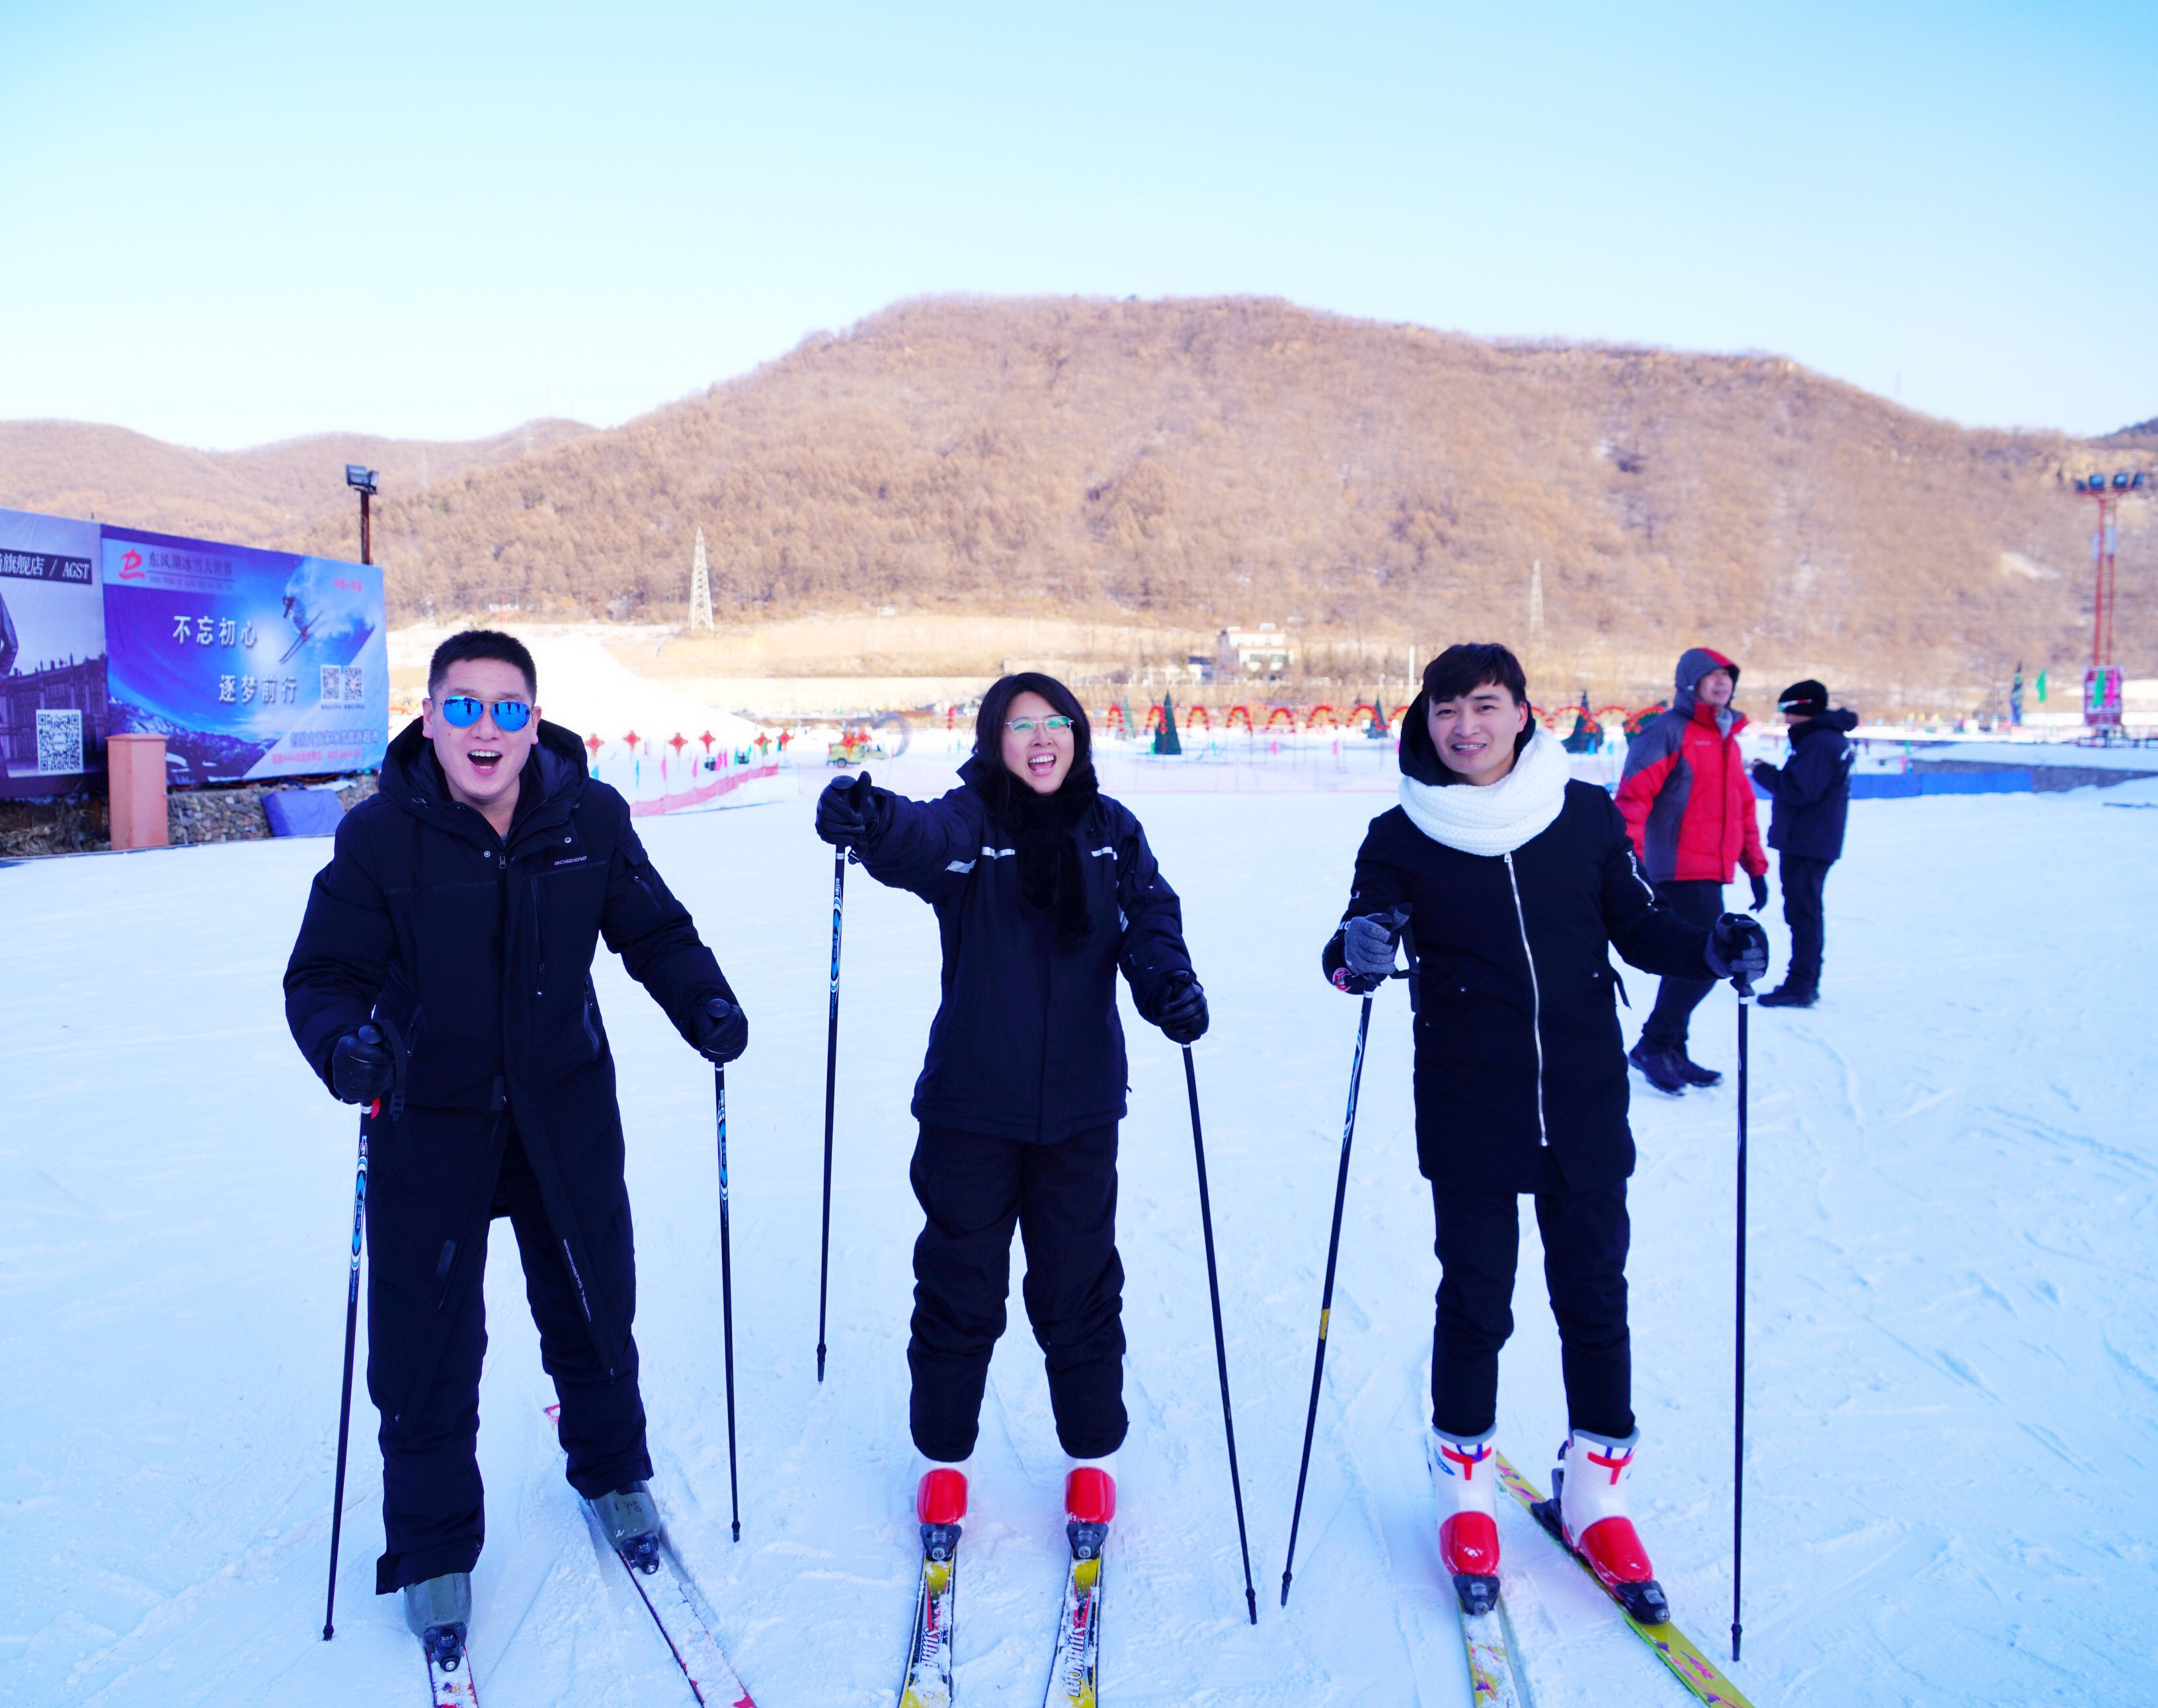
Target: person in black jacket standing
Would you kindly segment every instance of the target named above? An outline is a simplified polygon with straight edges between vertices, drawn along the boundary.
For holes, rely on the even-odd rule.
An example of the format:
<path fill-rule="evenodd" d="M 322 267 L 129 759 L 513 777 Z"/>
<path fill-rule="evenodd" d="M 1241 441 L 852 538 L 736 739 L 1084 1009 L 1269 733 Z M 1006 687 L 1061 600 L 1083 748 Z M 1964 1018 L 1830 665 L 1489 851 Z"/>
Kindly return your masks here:
<path fill-rule="evenodd" d="M 1557 1499 L 1568 1541 L 1640 1618 L 1660 1619 L 1663 1597 L 1623 1500 L 1639 1435 L 1631 1406 L 1625 1271 L 1629 1238 L 1625 1186 L 1635 1162 L 1612 947 L 1644 972 L 1675 978 L 1766 972 L 1766 934 L 1747 916 L 1727 914 L 1705 928 L 1662 906 L 1639 869 L 1624 819 L 1601 787 L 1572 781 L 1559 742 L 1535 726 L 1520 664 L 1504 646 L 1453 646 L 1429 664 L 1401 736 L 1401 804 L 1374 820 L 1357 856 L 1350 900 L 1322 962 L 1336 987 L 1358 995 L 1376 989 L 1407 947 L 1415 1014 L 1414 1088 L 1419 1168 L 1432 1184 L 1439 1262 L 1427 1450 L 1440 1503 L 1442 1551 L 1465 1609 L 1487 1611 L 1498 1591 L 1495 1434 L 1499 1351 L 1508 1337 L 1519 1238 L 1518 1195 L 1533 1195 L 1561 1343 L 1570 1434 L 1560 1450 Z"/>
<path fill-rule="evenodd" d="M 380 1415 L 385 1547 L 376 1568 L 378 1593 L 404 1591 L 407 1621 L 434 1654 L 454 1659 L 470 1616 L 469 1574 L 483 1543 L 483 1491 L 475 1451 L 485 1322 L 482 1283 L 491 1220 L 507 1215 L 517 1238 L 545 1367 L 555 1383 L 569 1482 L 593 1504 L 617 1546 L 657 1533 L 634 1338 L 635 1265 L 613 1066 L 589 973 L 600 940 L 620 955 L 689 1044 L 716 1063 L 735 1059 L 746 1045 L 747 1023 L 715 959 L 645 855 L 620 794 L 587 777 L 584 750 L 573 733 L 540 720 L 530 653 L 510 635 L 472 630 L 451 637 L 434 653 L 423 715 L 390 744 L 377 793 L 341 821 L 331 862 L 317 876 L 284 980 L 288 1024 L 308 1064 L 343 1102 L 370 1104 L 367 1388 Z"/>
<path fill-rule="evenodd" d="M 1785 689 L 1778 703 L 1790 730 L 1790 756 L 1781 769 L 1757 761 L 1750 774 L 1773 802 L 1768 846 L 1778 851 L 1784 917 L 1792 934 L 1792 956 L 1784 983 L 1759 998 L 1762 1007 L 1813 1007 L 1817 1000 L 1825 948 L 1824 886 L 1830 866 L 1840 856 L 1845 835 L 1854 753 L 1848 735 L 1858 722 L 1856 712 L 1829 710 L 1826 686 L 1809 678 Z"/>
<path fill-rule="evenodd" d="M 984 696 L 961 786 L 934 802 L 914 802 L 858 778 L 834 780 L 819 801 L 816 828 L 826 842 L 853 849 L 880 882 L 912 891 L 935 908 L 942 941 L 942 998 L 911 1107 L 920 1129 L 909 1174 L 926 1221 L 915 1248 L 910 1426 L 920 1456 L 916 1509 L 924 1525 L 958 1521 L 992 1350 L 1004 1326 L 1014 1225 L 1025 1246 L 1025 1306 L 1045 1358 L 1058 1438 L 1072 1462 L 1066 1478 L 1067 1518 L 1104 1525 L 1114 1514 L 1113 1457 L 1128 1429 L 1122 1391 L 1121 1265 L 1115 1246 L 1117 1125 L 1126 1114 L 1126 1056 L 1114 987 L 1121 967 L 1141 1015 L 1181 1045 L 1205 1032 L 1207 1007 L 1181 936 L 1180 908 L 1131 812 L 1098 791 L 1086 714 L 1064 684 L 1030 671 L 1001 679 Z"/>

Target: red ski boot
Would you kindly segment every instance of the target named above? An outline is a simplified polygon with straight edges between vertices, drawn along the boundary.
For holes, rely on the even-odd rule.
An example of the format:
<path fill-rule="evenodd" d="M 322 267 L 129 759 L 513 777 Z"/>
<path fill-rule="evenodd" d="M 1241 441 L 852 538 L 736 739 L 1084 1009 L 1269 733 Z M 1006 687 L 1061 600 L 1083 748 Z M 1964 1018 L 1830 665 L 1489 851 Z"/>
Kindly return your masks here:
<path fill-rule="evenodd" d="M 1114 1459 L 1113 1456 L 1098 1460 L 1075 1463 L 1067 1473 L 1065 1497 L 1067 1535 L 1074 1560 L 1096 1558 L 1101 1554 L 1116 1508 Z"/>
<path fill-rule="evenodd" d="M 1626 1509 L 1624 1486 L 1631 1471 L 1639 1432 L 1623 1439 L 1594 1437 L 1576 1430 L 1560 1449 L 1553 1499 L 1540 1504 L 1536 1515 L 1588 1564 L 1598 1579 L 1636 1621 L 1647 1626 L 1669 1620 L 1669 1605 Z"/>
<path fill-rule="evenodd" d="M 1500 1548 L 1497 1525 L 1496 1454 L 1490 1445 L 1491 1430 L 1466 1442 L 1433 1431 L 1427 1434 L 1427 1451 L 1439 1514 L 1438 1535 L 1443 1562 L 1452 1579 L 1464 1613 L 1473 1616 L 1489 1613 L 1497 1602 Z"/>
<path fill-rule="evenodd" d="M 949 1560 L 955 1551 L 968 1504 L 968 1478 L 963 1467 L 934 1463 L 921 1476 L 917 1484 L 916 1508 L 925 1556 L 932 1560 Z"/>

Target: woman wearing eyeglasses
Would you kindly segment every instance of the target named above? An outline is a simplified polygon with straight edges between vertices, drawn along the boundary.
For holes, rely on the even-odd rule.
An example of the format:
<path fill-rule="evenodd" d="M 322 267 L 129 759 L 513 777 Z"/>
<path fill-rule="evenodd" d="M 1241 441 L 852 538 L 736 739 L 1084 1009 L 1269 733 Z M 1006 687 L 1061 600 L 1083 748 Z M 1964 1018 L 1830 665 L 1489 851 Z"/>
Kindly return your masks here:
<path fill-rule="evenodd" d="M 911 1107 L 920 1128 L 910 1174 L 926 1222 L 915 1249 L 916 1295 L 909 1349 L 911 1437 L 922 1458 L 916 1498 L 923 1524 L 955 1524 L 966 1510 L 967 1476 L 992 1349 L 1004 1329 L 1014 1225 L 1025 1248 L 1025 1307 L 1045 1358 L 1057 1433 L 1068 1456 L 1067 1520 L 1104 1527 L 1114 1514 L 1113 1457 L 1128 1428 L 1122 1391 L 1121 1267 L 1114 1242 L 1118 1124 L 1126 1113 L 1126 1061 L 1114 983 L 1121 966 L 1140 1014 L 1181 1045 L 1206 1030 L 1207 1009 L 1181 935 L 1180 910 L 1133 813 L 1098 790 L 1085 712 L 1061 682 L 1031 671 L 1001 679 L 985 695 L 962 785 L 936 802 L 918 802 L 872 787 L 867 774 L 829 786 L 816 813 L 819 836 L 855 852 L 872 877 L 918 895 L 936 909 L 942 947 L 942 996 Z"/>
<path fill-rule="evenodd" d="M 447 639 L 432 656 L 425 715 L 389 744 L 378 792 L 342 821 L 331 862 L 317 875 L 285 979 L 288 1022 L 304 1056 L 342 1101 L 374 1106 L 368 1120 L 369 1391 L 380 1413 L 385 1551 L 377 1565 L 378 1592 L 403 1592 L 407 1620 L 439 1664 L 457 1664 L 471 1614 L 470 1577 L 484 1530 L 475 1437 L 485 1326 L 483 1283 L 491 1220 L 506 1215 L 517 1238 L 545 1367 L 555 1383 L 567 1475 L 618 1546 L 634 1551 L 658 1532 L 634 1338 L 635 1259 L 612 1060 L 589 974 L 600 942 L 617 952 L 691 1046 L 717 1063 L 742 1053 L 748 1024 L 713 956 L 646 857 L 622 796 L 590 777 L 576 735 L 539 717 L 532 657 L 513 636 L 469 630 Z"/>

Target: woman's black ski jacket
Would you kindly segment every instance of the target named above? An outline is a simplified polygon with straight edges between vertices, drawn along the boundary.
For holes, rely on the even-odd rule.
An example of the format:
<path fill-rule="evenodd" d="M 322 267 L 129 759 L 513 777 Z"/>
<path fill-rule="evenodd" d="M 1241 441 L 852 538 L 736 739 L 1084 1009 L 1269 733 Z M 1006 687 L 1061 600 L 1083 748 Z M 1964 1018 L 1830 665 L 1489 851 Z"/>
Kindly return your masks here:
<path fill-rule="evenodd" d="M 916 1119 L 930 1125 L 1041 1143 L 1122 1120 L 1126 1112 L 1127 1061 L 1113 982 L 1121 965 L 1141 1016 L 1154 1014 L 1170 973 L 1190 968 L 1178 898 L 1161 876 L 1137 818 L 1118 801 L 1098 796 L 1076 825 L 1090 931 L 1075 947 L 1059 947 L 1050 915 L 1022 904 L 1016 851 L 993 825 L 983 798 L 970 783 L 927 803 L 878 791 L 885 822 L 864 864 L 872 877 L 921 896 L 935 908 L 942 948 L 942 998 L 911 1107 Z M 959 774 L 968 778 L 983 761 L 971 758 Z"/>
<path fill-rule="evenodd" d="M 1585 1190 L 1629 1177 L 1635 1161 L 1628 1117 L 1629 1084 L 1617 1006 L 1623 992 L 1608 950 L 1649 974 L 1704 978 L 1706 932 L 1660 906 L 1638 869 L 1622 817 L 1601 787 L 1569 782 L 1558 818 L 1510 854 L 1469 855 L 1427 837 L 1398 806 L 1373 820 L 1357 857 L 1346 919 L 1409 904 L 1414 962 L 1415 1101 L 1419 1165 L 1426 1177 L 1473 1191 Z M 1329 979 L 1344 962 L 1339 929 L 1322 956 Z"/>

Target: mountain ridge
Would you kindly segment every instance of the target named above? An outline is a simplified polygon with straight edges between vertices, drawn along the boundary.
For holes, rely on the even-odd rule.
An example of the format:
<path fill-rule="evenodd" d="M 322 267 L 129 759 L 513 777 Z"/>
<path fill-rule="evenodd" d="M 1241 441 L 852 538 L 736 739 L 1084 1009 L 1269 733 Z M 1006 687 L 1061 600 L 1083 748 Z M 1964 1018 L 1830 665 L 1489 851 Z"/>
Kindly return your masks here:
<path fill-rule="evenodd" d="M 2080 663 L 2088 615 L 2088 520 L 2066 482 L 2088 467 L 2155 460 L 2142 446 L 1939 422 L 1773 355 L 1726 356 L 1545 340 L 1494 342 L 1242 297 L 1157 302 L 938 297 L 907 301 L 612 430 L 540 422 L 459 450 L 331 435 L 247 452 L 192 453 L 249 543 L 351 556 L 355 528 L 331 451 L 363 442 L 385 477 L 374 534 L 395 620 L 496 611 L 679 620 L 687 603 L 690 540 L 704 529 L 722 625 L 829 611 L 1034 611 L 1195 631 L 1269 618 L 1303 631 L 1308 655 L 1347 637 L 1500 636 L 1516 644 L 1538 673 L 1627 694 L 1655 686 L 1680 649 L 1696 638 L 1892 703 L 1960 705 L 1999 698 L 2017 660 Z M 58 428 L 0 424 L 0 503 L 59 510 L 69 492 L 97 491 L 107 519 L 155 527 L 183 510 L 168 459 L 109 491 L 82 479 Z M 2158 604 L 2134 563 L 2148 555 L 2148 505 L 2124 517 L 2120 647 L 2134 673 L 2158 663 Z M 302 461 L 328 462 L 298 498 Z"/>

